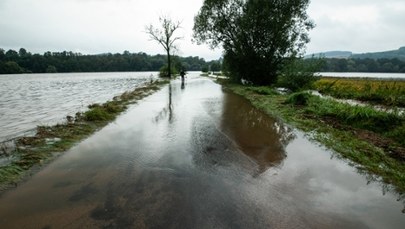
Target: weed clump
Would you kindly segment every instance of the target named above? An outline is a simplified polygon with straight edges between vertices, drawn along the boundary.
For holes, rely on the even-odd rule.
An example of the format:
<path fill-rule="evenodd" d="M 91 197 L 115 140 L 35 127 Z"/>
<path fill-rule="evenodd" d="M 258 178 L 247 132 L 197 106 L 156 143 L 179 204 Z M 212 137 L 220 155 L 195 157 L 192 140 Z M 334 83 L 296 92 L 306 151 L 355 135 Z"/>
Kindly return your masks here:
<path fill-rule="evenodd" d="M 248 87 L 248 90 L 252 90 L 251 91 L 261 95 L 274 95 L 278 94 L 278 92 L 272 88 L 270 87 L 260 86 L 262 87 Z"/>
<path fill-rule="evenodd" d="M 106 111 L 100 107 L 96 107 L 84 113 L 84 118 L 85 116 L 86 121 L 107 121 L 111 119 L 112 119 L 113 116 Z"/>
<path fill-rule="evenodd" d="M 117 102 L 108 102 L 103 105 L 95 104 L 89 106 L 90 110 L 86 111 L 84 114 L 84 119 L 87 121 L 108 121 L 114 119 L 115 115 L 116 114 L 123 111 L 126 107 L 122 105 Z"/>
<path fill-rule="evenodd" d="M 292 94 L 286 99 L 285 104 L 290 104 L 298 106 L 305 106 L 309 103 L 308 102 L 312 96 L 310 93 L 306 92 L 297 92 Z"/>

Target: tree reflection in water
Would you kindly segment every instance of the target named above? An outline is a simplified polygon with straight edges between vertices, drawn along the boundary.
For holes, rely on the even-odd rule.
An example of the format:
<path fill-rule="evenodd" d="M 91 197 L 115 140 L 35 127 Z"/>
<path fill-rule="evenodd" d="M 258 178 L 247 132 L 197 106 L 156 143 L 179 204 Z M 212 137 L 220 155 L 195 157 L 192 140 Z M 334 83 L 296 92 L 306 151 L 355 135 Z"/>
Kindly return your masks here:
<path fill-rule="evenodd" d="M 213 112 L 219 114 L 219 123 L 213 128 L 204 124 L 210 121 L 203 118 L 194 121 L 193 128 L 193 139 L 195 151 L 194 160 L 197 164 L 206 166 L 208 164 L 224 166 L 238 164 L 243 168 L 251 170 L 256 175 L 265 172 L 269 167 L 279 166 L 287 155 L 285 149 L 289 142 L 295 138 L 292 129 L 255 108 L 246 100 L 234 94 L 225 93 L 222 101 L 218 104 L 206 104 L 208 113 Z M 220 112 L 214 110 L 220 108 Z"/>
<path fill-rule="evenodd" d="M 243 152 L 243 153 L 252 158 L 258 163 L 261 172 L 263 172 L 270 167 L 279 165 L 287 155 L 285 149 L 289 142 L 295 138 L 292 129 L 261 111 L 255 108 L 246 100 L 234 94 L 226 94 L 223 105 L 223 118 L 221 124 L 221 129 L 227 134 L 234 139 Z"/>
<path fill-rule="evenodd" d="M 168 117 L 169 123 L 172 123 L 173 119 L 173 111 L 172 94 L 172 86 L 169 82 L 168 89 L 168 103 L 167 107 L 165 107 L 158 113 L 157 114 L 155 118 L 154 116 L 154 122 L 157 123 L 163 120 L 167 117 Z"/>

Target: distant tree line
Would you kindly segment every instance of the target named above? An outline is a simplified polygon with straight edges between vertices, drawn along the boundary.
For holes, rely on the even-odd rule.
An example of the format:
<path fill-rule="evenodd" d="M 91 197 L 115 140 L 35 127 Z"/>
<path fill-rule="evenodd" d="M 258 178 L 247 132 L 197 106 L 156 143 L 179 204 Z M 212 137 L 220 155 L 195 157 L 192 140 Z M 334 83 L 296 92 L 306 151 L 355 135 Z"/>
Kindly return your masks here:
<path fill-rule="evenodd" d="M 46 52 L 43 54 L 33 54 L 22 48 L 19 51 L 11 50 L 6 51 L 0 48 L 0 74 L 29 73 L 44 73 L 67 72 L 105 72 L 128 71 L 158 71 L 165 67 L 167 61 L 165 55 L 149 55 L 145 53 L 131 53 L 125 50 L 122 54 L 118 53 L 112 54 L 85 55 L 68 51 L 58 52 Z M 319 71 L 326 72 L 376 72 L 399 73 L 405 73 L 405 61 L 396 58 L 390 59 L 385 58 L 381 59 L 374 59 L 368 58 L 364 59 L 350 58 L 346 59 L 338 58 L 324 58 Z M 174 56 L 174 68 L 178 70 L 185 68 L 188 71 L 201 71 L 206 72 L 211 71 L 216 72 L 223 71 L 222 60 L 205 61 L 203 58 L 195 57 L 184 57 Z M 311 59 L 306 59 L 306 61 L 311 61 Z"/>
<path fill-rule="evenodd" d="M 125 50 L 121 55 L 120 53 L 112 54 L 111 53 L 94 55 L 84 55 L 80 53 L 75 53 L 70 51 L 56 52 L 46 52 L 43 54 L 32 54 L 22 47 L 18 52 L 14 50 L 10 50 L 6 51 L 0 48 L 0 74 L 29 73 L 44 73 L 67 72 L 105 72 L 128 71 L 159 71 L 166 63 L 166 55 L 149 55 L 145 53 L 131 53 Z M 188 71 L 200 71 L 207 68 L 214 63 L 219 63 L 219 61 L 214 61 L 206 62 L 203 58 L 195 57 L 184 57 L 174 56 L 174 67 L 179 70 L 184 69 Z"/>
<path fill-rule="evenodd" d="M 387 58 L 381 59 L 374 59 L 368 58 L 364 59 L 348 58 L 350 59 L 332 58 L 325 58 L 322 66 L 320 70 L 322 72 L 374 72 L 397 73 L 405 73 L 405 61 L 399 60 L 398 58 L 388 59 Z"/>

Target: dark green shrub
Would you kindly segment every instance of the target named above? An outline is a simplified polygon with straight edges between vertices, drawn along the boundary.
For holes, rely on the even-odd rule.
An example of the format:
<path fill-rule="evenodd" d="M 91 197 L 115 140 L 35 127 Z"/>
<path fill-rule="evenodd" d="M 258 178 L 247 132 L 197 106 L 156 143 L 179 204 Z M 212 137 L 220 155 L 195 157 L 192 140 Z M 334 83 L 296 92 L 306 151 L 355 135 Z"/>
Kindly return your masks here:
<path fill-rule="evenodd" d="M 165 65 L 161 67 L 159 71 L 159 76 L 162 77 L 168 77 L 168 67 L 169 66 Z M 172 66 L 171 68 L 171 72 L 172 76 L 177 74 L 178 73 L 175 67 L 176 66 Z"/>
<path fill-rule="evenodd" d="M 284 87 L 289 89 L 292 91 L 297 91 L 311 88 L 314 82 L 320 79 L 320 76 L 315 74 L 319 69 L 323 62 L 323 59 L 316 59 L 306 60 L 297 58 L 289 60 L 280 73 L 278 77 L 277 86 Z"/>
<path fill-rule="evenodd" d="M 285 102 L 287 104 L 291 104 L 301 106 L 306 106 L 311 97 L 313 97 L 314 96 L 307 92 L 297 92 L 299 93 L 294 93 L 289 96 Z"/>

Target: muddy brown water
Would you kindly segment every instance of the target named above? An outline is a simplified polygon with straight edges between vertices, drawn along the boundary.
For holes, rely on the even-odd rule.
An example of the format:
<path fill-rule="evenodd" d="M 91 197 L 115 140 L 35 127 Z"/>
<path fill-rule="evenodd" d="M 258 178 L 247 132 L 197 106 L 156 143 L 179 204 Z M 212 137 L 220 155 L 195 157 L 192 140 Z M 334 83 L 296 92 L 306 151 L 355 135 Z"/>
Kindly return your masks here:
<path fill-rule="evenodd" d="M 189 77 L 183 87 L 179 81 L 174 81 L 163 89 L 135 105 L 109 125 L 67 152 L 23 184 L 7 192 L 0 197 L 0 228 L 404 228 L 405 216 L 402 212 L 403 203 L 397 200 L 398 196 L 390 192 L 383 194 L 380 184 L 367 181 L 366 176 L 359 174 L 346 162 L 335 158 L 332 152 L 308 140 L 303 133 L 293 129 L 253 108 L 245 99 L 225 91 L 211 80 L 197 77 Z"/>

